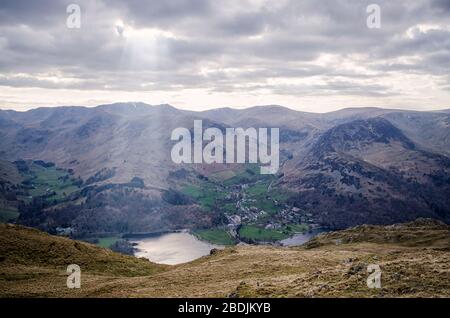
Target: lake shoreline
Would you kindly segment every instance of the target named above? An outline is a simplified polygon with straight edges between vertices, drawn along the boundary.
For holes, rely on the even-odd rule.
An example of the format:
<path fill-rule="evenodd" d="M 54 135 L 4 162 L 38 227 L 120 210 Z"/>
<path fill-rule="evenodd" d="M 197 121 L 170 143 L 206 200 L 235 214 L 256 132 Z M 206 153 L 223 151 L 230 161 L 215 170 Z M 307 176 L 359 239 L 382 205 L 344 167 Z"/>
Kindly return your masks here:
<path fill-rule="evenodd" d="M 199 240 L 198 238 L 189 231 L 183 230 L 159 235 L 131 240 L 129 241 L 135 247 L 134 257 L 144 257 L 155 263 L 171 265 L 175 265 L 189 262 L 204 256 L 209 255 L 212 249 L 223 249 L 224 247 Z"/>
<path fill-rule="evenodd" d="M 315 237 L 321 233 L 328 232 L 331 230 L 319 227 L 318 228 L 308 229 L 310 230 L 299 232 L 295 232 L 290 236 L 286 238 L 274 241 L 257 241 L 247 242 L 239 238 L 237 238 L 235 243 L 231 245 L 225 245 L 226 247 L 235 246 L 239 244 L 255 245 L 256 246 L 260 245 L 279 246 L 299 246 L 304 244 Z M 194 231 L 188 230 L 191 234 L 195 236 L 200 240 L 207 243 L 212 244 L 216 244 L 215 242 L 209 241 L 205 239 L 200 235 Z"/>
<path fill-rule="evenodd" d="M 279 246 L 286 247 L 299 246 L 307 242 L 317 235 L 326 231 L 322 229 L 317 229 L 296 233 L 289 238 L 273 242 L 256 242 L 250 244 L 242 241 L 240 241 L 233 245 L 225 245 L 215 244 L 204 239 L 194 231 L 186 229 L 172 231 L 161 231 L 157 233 L 142 233 L 127 235 L 126 238 L 133 246 L 134 250 L 133 255 L 139 258 L 143 257 L 148 259 L 153 262 L 162 264 L 175 265 L 192 261 L 204 256 L 210 255 L 211 250 L 216 249 L 222 249 L 241 244 L 254 245 Z"/>

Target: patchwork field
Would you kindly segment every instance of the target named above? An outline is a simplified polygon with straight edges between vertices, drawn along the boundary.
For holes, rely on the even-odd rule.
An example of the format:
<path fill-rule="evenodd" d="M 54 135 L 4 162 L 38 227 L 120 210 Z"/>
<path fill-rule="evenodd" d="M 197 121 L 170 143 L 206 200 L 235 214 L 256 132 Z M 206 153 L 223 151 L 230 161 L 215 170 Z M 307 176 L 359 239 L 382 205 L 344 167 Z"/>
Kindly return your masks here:
<path fill-rule="evenodd" d="M 49 201 L 59 201 L 67 197 L 74 192 L 79 190 L 79 188 L 76 184 L 76 180 L 70 176 L 70 174 L 66 171 L 53 166 L 45 166 L 29 162 L 27 171 L 21 171 L 23 176 L 25 179 L 25 184 L 30 186 L 29 194 L 33 197 L 43 196 Z"/>

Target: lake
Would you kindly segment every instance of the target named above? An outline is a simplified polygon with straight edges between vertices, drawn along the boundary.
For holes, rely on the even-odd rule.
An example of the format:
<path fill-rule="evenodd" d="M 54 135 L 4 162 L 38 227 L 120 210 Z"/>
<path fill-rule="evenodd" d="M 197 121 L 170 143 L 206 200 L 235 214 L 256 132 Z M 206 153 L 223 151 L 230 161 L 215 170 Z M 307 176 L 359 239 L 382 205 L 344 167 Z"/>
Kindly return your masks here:
<path fill-rule="evenodd" d="M 137 251 L 135 253 L 135 257 L 143 257 L 148 259 L 153 262 L 163 264 L 174 265 L 188 262 L 209 254 L 211 249 L 216 248 L 224 248 L 221 246 L 215 245 L 199 240 L 193 235 L 186 231 L 179 232 L 163 234 L 158 236 L 131 240 L 131 242 L 136 244 Z"/>
<path fill-rule="evenodd" d="M 186 231 L 181 232 L 167 233 L 146 238 L 132 239 L 131 242 L 136 244 L 137 251 L 133 254 L 137 257 L 144 257 L 155 263 L 173 265 L 189 262 L 209 254 L 211 249 L 215 248 L 220 249 L 225 247 L 208 243 L 200 240 L 195 236 Z M 280 241 L 283 246 L 295 246 L 303 244 L 311 239 L 318 234 L 325 231 L 321 229 L 316 229 L 308 232 L 297 234 L 291 237 Z"/>
<path fill-rule="evenodd" d="M 316 229 L 303 233 L 295 234 L 295 235 L 289 238 L 280 241 L 280 243 L 284 246 L 296 246 L 301 245 L 307 242 L 313 238 L 317 235 L 323 232 L 325 232 L 325 230 L 321 229 Z"/>

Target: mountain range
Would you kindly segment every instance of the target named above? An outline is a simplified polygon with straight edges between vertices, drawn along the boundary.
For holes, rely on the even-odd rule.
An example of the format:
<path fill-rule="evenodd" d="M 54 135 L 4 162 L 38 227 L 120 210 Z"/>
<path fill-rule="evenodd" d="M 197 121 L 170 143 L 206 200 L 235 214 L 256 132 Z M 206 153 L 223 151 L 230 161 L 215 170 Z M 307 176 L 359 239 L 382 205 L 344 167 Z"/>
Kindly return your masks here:
<path fill-rule="evenodd" d="M 233 214 L 249 218 L 249 223 L 285 225 L 291 219 L 333 229 L 340 229 L 365 223 L 388 224 L 413 220 L 419 217 L 429 217 L 450 223 L 450 110 L 424 112 L 370 108 L 351 108 L 323 114 L 301 112 L 275 105 L 253 107 L 245 109 L 223 108 L 199 112 L 178 109 L 168 105 L 153 106 L 142 103 L 118 103 L 90 108 L 69 106 L 33 109 L 25 112 L 0 110 L 0 177 L 2 193 L 0 200 L 3 207 L 15 207 L 20 210 L 19 222 L 30 226 L 75 227 L 81 232 L 140 232 L 181 228 L 207 228 L 224 226 Z M 280 129 L 280 171 L 268 180 L 254 175 L 247 166 L 238 164 L 210 165 L 176 165 L 169 157 L 174 142 L 170 140 L 172 129 L 179 127 L 192 128 L 195 119 L 202 119 L 205 127 L 274 127 Z M 29 171 L 43 167 L 48 163 L 69 174 L 58 177 L 73 180 L 74 190 L 40 204 L 24 187 L 37 188 Z M 254 190 L 257 186 L 268 185 L 261 197 L 246 197 L 270 201 L 271 207 L 249 206 L 242 208 L 239 202 L 231 200 L 220 195 L 233 187 L 245 185 Z M 260 216 L 255 219 L 241 214 L 254 207 Z M 295 214 L 280 220 L 277 214 L 288 210 Z M 213 189 L 214 195 L 207 197 L 204 189 Z M 27 196 L 29 200 L 21 200 L 21 195 Z M 226 211 L 220 209 L 230 203 Z"/>

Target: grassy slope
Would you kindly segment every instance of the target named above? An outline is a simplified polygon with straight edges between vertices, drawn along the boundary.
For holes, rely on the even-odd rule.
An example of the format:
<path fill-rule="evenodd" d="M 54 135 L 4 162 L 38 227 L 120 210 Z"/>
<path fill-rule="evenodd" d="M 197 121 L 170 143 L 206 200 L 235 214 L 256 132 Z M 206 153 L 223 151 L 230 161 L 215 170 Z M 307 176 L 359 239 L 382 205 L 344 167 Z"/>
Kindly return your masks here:
<path fill-rule="evenodd" d="M 297 233 L 301 233 L 307 231 L 309 227 L 305 224 L 291 224 L 278 229 L 265 229 L 265 228 L 253 225 L 246 225 L 242 226 L 239 232 L 241 238 L 264 242 L 272 242 L 285 239 L 292 236 Z"/>
<path fill-rule="evenodd" d="M 104 248 L 109 248 L 114 244 L 121 239 L 120 236 L 107 236 L 109 237 L 104 237 L 98 238 L 98 243 L 95 245 L 97 245 Z"/>
<path fill-rule="evenodd" d="M 166 266 L 158 265 L 145 260 L 120 254 L 86 243 L 49 235 L 38 230 L 10 224 L 0 224 L 0 296 L 10 296 L 18 293 L 23 296 L 47 296 L 56 295 L 61 296 L 72 295 L 65 287 L 66 277 L 65 270 L 69 264 L 78 264 L 82 270 L 82 281 L 85 273 L 87 282 L 92 276 L 92 282 L 136 276 L 150 275 L 164 270 Z M 87 290 L 80 293 L 86 295 Z"/>
<path fill-rule="evenodd" d="M 239 232 L 241 238 L 246 239 L 252 239 L 258 241 L 275 241 L 284 239 L 290 236 L 285 234 L 281 231 L 272 229 L 266 229 L 258 227 L 251 225 L 243 225 Z"/>
<path fill-rule="evenodd" d="M 16 167 L 14 163 L 4 160 L 0 159 L 0 180 L 3 180 L 8 181 L 13 184 L 17 184 L 22 183 L 23 179 Z"/>
<path fill-rule="evenodd" d="M 262 246 L 239 246 L 226 249 L 217 253 L 186 264 L 169 267 L 160 267 L 145 261 L 124 256 L 87 244 L 49 236 L 38 231 L 16 226 L 3 227 L 0 232 L 1 255 L 0 270 L 0 296 L 51 296 L 171 297 L 184 296 L 207 297 L 221 296 L 318 297 L 332 296 L 347 297 L 414 297 L 450 296 L 450 231 L 448 226 L 428 220 L 395 227 L 359 227 L 346 231 L 322 235 L 305 247 L 289 248 Z M 65 267 L 67 263 L 77 263 L 82 266 L 82 289 L 70 290 L 65 287 Z M 368 289 L 366 285 L 367 274 L 366 269 L 368 264 L 380 264 L 382 271 L 382 289 Z"/>
<path fill-rule="evenodd" d="M 0 223 L 4 223 L 9 221 L 11 220 L 15 220 L 19 217 L 20 213 L 19 213 L 17 208 L 15 207 L 0 207 Z"/>
<path fill-rule="evenodd" d="M 56 192 L 55 194 L 47 198 L 47 200 L 60 200 L 74 192 L 80 189 L 72 183 L 74 182 L 70 177 L 66 171 L 57 169 L 56 167 L 43 167 L 33 163 L 29 163 L 30 168 L 29 177 L 32 178 L 32 182 L 35 188 L 29 191 L 32 196 L 42 196 L 46 194 L 47 190 Z M 66 177 L 64 176 L 68 176 L 68 180 L 64 181 L 60 178 Z"/>
<path fill-rule="evenodd" d="M 0 159 L 0 183 L 7 182 L 12 185 L 13 184 L 20 184 L 23 180 L 23 179 L 16 167 L 13 163 Z M 19 214 L 16 202 L 11 202 L 7 200 L 0 194 L 0 222 L 6 222 L 10 220 L 16 220 Z"/>
<path fill-rule="evenodd" d="M 27 202 L 31 201 L 31 197 L 45 196 L 46 200 L 52 202 L 58 202 L 64 199 L 74 192 L 79 190 L 79 187 L 75 184 L 75 180 L 71 177 L 67 171 L 54 167 L 44 167 L 30 161 L 26 162 L 29 169 L 27 172 L 20 173 L 14 163 L 0 159 L 0 182 L 6 182 L 11 185 L 20 185 L 22 181 L 27 180 L 32 184 L 32 188 L 26 191 L 27 195 L 17 195 L 17 200 L 13 201 L 7 201 L 0 192 L 0 223 L 11 221 L 19 217 L 18 207 L 19 201 Z M 51 195 L 45 195 L 50 192 L 55 194 Z M 24 192 L 23 188 L 18 192 Z"/>
<path fill-rule="evenodd" d="M 194 232 L 195 235 L 202 240 L 207 241 L 214 244 L 223 245 L 231 245 L 235 244 L 235 241 L 231 235 L 224 229 L 207 229 L 205 230 L 198 230 Z"/>

